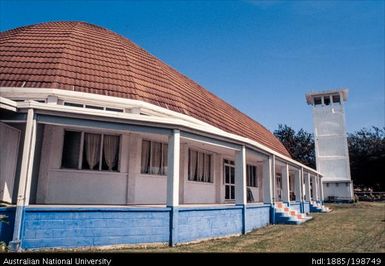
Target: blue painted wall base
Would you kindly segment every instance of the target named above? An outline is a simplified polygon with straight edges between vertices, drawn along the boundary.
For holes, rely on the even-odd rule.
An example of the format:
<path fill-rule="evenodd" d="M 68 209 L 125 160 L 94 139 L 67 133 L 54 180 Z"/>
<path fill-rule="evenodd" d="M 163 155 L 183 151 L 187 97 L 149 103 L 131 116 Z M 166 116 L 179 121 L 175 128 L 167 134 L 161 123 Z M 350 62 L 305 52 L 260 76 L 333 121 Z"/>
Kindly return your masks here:
<path fill-rule="evenodd" d="M 26 250 L 33 249 L 62 248 L 71 248 L 101 246 L 129 244 L 162 243 L 172 245 L 188 242 L 232 235 L 239 235 L 270 224 L 270 216 L 271 204 L 249 204 L 245 206 L 225 206 L 193 207 L 137 208 L 128 207 L 116 208 L 104 208 L 91 207 L 67 208 L 50 206 L 46 207 L 25 207 L 24 211 L 20 242 L 12 242 L 14 223 L 2 224 L 0 228 L 1 239 L 9 243 L 9 247 L 15 250 L 19 247 Z M 14 218 L 15 208 L 1 208 L 0 212 Z"/>
<path fill-rule="evenodd" d="M 304 213 L 310 213 L 310 202 L 304 202 Z"/>

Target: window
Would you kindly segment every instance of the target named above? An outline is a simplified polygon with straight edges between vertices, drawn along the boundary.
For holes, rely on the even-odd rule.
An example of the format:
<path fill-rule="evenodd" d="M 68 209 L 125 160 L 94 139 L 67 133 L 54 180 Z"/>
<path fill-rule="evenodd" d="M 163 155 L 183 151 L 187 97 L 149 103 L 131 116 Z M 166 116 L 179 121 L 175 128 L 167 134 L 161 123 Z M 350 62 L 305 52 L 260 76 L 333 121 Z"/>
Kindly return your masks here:
<path fill-rule="evenodd" d="M 189 149 L 188 175 L 188 180 L 192 181 L 203 182 L 212 183 L 213 181 L 211 173 L 211 160 L 212 156 L 210 154 Z"/>
<path fill-rule="evenodd" d="M 338 183 L 335 184 L 337 188 L 339 185 Z"/>
<path fill-rule="evenodd" d="M 346 187 L 350 186 L 349 185 L 349 183 L 346 183 Z"/>
<path fill-rule="evenodd" d="M 321 97 L 314 97 L 314 105 L 321 105 L 322 104 Z"/>
<path fill-rule="evenodd" d="M 64 138 L 62 158 L 62 168 L 92 170 L 96 170 L 100 171 L 104 170 L 109 171 L 118 171 L 119 155 L 120 137 L 116 135 L 98 134 L 66 130 L 64 134 Z"/>
<path fill-rule="evenodd" d="M 341 102 L 340 99 L 340 95 L 333 95 L 332 98 L 333 103 L 340 103 Z"/>
<path fill-rule="evenodd" d="M 75 103 L 69 102 L 64 102 L 65 107 L 66 106 L 77 107 L 83 108 L 85 106 L 82 104 Z"/>
<path fill-rule="evenodd" d="M 64 136 L 63 150 L 62 159 L 62 167 L 64 168 L 68 168 L 77 169 L 79 166 L 80 142 L 81 144 L 81 132 L 67 131 L 65 131 Z"/>
<path fill-rule="evenodd" d="M 234 200 L 235 198 L 235 170 L 234 161 L 226 160 L 225 158 L 224 163 L 224 175 L 225 195 L 225 200 Z"/>
<path fill-rule="evenodd" d="M 329 183 L 326 183 L 326 187 L 329 187 Z"/>
<path fill-rule="evenodd" d="M 119 112 L 124 112 L 123 109 L 113 108 L 106 107 L 105 109 L 106 111 Z"/>
<path fill-rule="evenodd" d="M 328 96 L 324 96 L 324 104 L 326 105 L 330 105 L 330 97 Z"/>
<path fill-rule="evenodd" d="M 86 105 L 85 104 L 85 108 L 93 109 L 100 110 L 104 110 L 104 107 L 100 106 Z"/>
<path fill-rule="evenodd" d="M 118 108 L 114 108 L 102 106 L 92 105 L 79 103 L 63 101 L 65 102 L 63 104 L 66 106 L 76 107 L 83 108 L 99 110 L 103 110 L 113 112 L 124 112 L 124 109 Z"/>
<path fill-rule="evenodd" d="M 167 169 L 168 161 L 167 163 L 168 155 L 168 145 L 163 143 L 146 140 L 143 140 L 142 143 L 141 167 L 141 173 L 144 174 L 163 175 L 167 175 Z"/>
<path fill-rule="evenodd" d="M 247 169 L 246 173 L 247 179 L 247 186 L 252 187 L 258 187 L 257 180 L 257 167 L 253 165 L 247 165 Z"/>

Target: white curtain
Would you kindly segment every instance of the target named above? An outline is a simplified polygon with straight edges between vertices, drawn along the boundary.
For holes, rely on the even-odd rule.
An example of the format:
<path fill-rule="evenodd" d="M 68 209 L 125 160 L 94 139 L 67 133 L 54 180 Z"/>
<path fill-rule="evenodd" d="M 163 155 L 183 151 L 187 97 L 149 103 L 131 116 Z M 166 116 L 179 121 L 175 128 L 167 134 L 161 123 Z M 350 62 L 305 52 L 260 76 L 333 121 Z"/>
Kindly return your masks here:
<path fill-rule="evenodd" d="M 210 172 L 211 168 L 210 170 L 211 164 L 211 155 L 207 154 L 204 154 L 204 174 L 203 181 L 206 182 L 211 182 L 210 177 Z"/>
<path fill-rule="evenodd" d="M 190 169 L 189 180 L 197 181 L 197 152 L 195 151 L 190 150 Z"/>
<path fill-rule="evenodd" d="M 149 174 L 150 162 L 150 141 L 143 140 L 142 142 L 142 146 L 141 163 L 141 173 Z"/>
<path fill-rule="evenodd" d="M 168 144 L 163 144 L 162 147 L 162 174 L 167 175 L 168 161 Z"/>
<path fill-rule="evenodd" d="M 204 170 L 204 153 L 198 152 L 198 171 L 197 175 L 198 177 L 198 181 L 203 181 L 203 177 L 204 173 L 203 168 Z"/>
<path fill-rule="evenodd" d="M 118 156 L 117 156 L 119 148 L 119 136 L 105 135 L 104 136 L 103 144 L 104 158 L 110 172 L 117 164 L 117 160 Z"/>
<path fill-rule="evenodd" d="M 89 169 L 93 169 L 99 162 L 100 154 L 100 149 L 101 135 L 99 134 L 95 134 L 85 133 L 84 137 L 85 143 L 85 145 L 86 159 L 89 166 Z"/>
<path fill-rule="evenodd" d="M 161 157 L 162 155 L 161 150 L 162 144 L 157 142 L 152 142 L 151 149 L 152 158 L 151 165 L 151 174 L 155 174 L 157 175 L 161 174 L 160 169 L 161 171 Z"/>

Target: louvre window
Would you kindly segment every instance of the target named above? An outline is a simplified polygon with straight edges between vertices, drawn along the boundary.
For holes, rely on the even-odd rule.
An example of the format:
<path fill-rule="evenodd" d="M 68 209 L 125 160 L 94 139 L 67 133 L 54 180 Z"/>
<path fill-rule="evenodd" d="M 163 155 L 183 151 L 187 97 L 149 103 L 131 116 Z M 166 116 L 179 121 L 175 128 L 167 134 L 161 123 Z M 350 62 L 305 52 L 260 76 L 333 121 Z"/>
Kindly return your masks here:
<path fill-rule="evenodd" d="M 75 103 L 69 102 L 65 102 L 64 105 L 66 106 L 77 107 L 84 108 L 84 104 Z"/>
<path fill-rule="evenodd" d="M 93 109 L 100 110 L 104 110 L 104 107 L 100 106 L 86 105 L 85 108 Z"/>

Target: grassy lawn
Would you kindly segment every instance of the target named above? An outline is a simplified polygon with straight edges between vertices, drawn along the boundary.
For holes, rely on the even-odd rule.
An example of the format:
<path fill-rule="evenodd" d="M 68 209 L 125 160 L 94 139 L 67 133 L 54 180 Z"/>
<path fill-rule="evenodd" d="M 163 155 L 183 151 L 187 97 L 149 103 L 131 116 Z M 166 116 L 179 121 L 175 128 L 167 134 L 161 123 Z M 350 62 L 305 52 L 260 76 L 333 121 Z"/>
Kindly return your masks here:
<path fill-rule="evenodd" d="M 254 231 L 242 236 L 201 242 L 192 244 L 182 245 L 173 248 L 162 246 L 158 247 L 136 248 L 128 248 L 113 250 L 115 252 L 385 252 L 385 203 L 377 203 L 362 202 L 355 204 L 329 205 L 334 211 L 326 214 L 311 214 L 314 219 L 302 225 L 271 225 Z"/>

